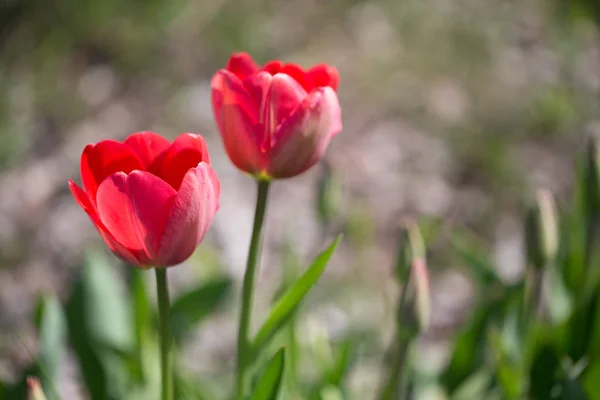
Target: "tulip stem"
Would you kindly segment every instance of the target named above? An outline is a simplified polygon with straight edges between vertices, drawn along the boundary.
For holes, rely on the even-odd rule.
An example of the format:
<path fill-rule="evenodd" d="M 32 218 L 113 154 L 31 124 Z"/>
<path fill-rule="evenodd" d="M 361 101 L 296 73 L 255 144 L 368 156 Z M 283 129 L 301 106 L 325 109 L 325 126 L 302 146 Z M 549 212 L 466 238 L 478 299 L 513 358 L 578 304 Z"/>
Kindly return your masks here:
<path fill-rule="evenodd" d="M 159 318 L 159 325 L 161 364 L 161 374 L 162 400 L 173 400 L 173 363 L 172 344 L 171 325 L 170 304 L 168 288 L 167 272 L 167 268 L 155 268 L 156 276 Z"/>
<path fill-rule="evenodd" d="M 247 384 L 247 372 L 251 357 L 249 334 L 254 287 L 256 272 L 260 250 L 263 224 L 267 202 L 267 198 L 269 185 L 269 181 L 258 181 L 257 199 L 254 219 L 253 230 L 248 255 L 242 290 L 241 309 L 238 336 L 237 363 L 236 390 L 236 399 L 241 400 L 244 398 Z"/>

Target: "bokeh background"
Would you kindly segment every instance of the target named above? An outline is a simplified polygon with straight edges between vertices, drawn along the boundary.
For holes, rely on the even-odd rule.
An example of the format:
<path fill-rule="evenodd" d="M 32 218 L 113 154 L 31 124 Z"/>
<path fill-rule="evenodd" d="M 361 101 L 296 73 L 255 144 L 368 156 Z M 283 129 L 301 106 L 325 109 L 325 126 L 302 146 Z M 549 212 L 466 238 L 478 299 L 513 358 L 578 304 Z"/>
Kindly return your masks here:
<path fill-rule="evenodd" d="M 594 1 L 510 0 L 343 0 L 237 1 L 141 0 L 124 2 L 116 0 L 0 0 L 0 376 L 10 381 L 35 355 L 36 335 L 30 318 L 38 293 L 56 293 L 62 298 L 68 296 L 87 250 L 104 247 L 86 215 L 73 201 L 66 182 L 70 176 L 79 182 L 79 157 L 85 144 L 107 138 L 121 139 L 134 131 L 153 130 L 170 138 L 185 131 L 204 134 L 222 185 L 221 209 L 207 238 L 190 261 L 170 271 L 172 288 L 176 292 L 211 276 L 225 273 L 240 282 L 251 229 L 255 188 L 252 180 L 234 169 L 225 155 L 212 117 L 209 80 L 234 51 L 249 51 L 260 64 L 276 58 L 307 66 L 324 61 L 337 67 L 342 77 L 339 92 L 345 130 L 333 140 L 326 157 L 340 185 L 337 221 L 324 231 L 317 218 L 316 196 L 323 165 L 299 177 L 273 184 L 259 283 L 258 316 L 267 306 L 282 277 L 282 249 L 291 246 L 303 266 L 340 230 L 347 235 L 321 283 L 307 301 L 300 327 L 302 341 L 309 342 L 317 335 L 337 336 L 350 326 L 370 332 L 364 355 L 353 370 L 351 384 L 357 399 L 368 398 L 378 383 L 381 358 L 393 327 L 392 313 L 399 286 L 391 279 L 397 229 L 402 218 L 414 217 L 441 228 L 429 244 L 429 265 L 432 273 L 433 323 L 421 339 L 419 359 L 432 368 L 444 363 L 446 344 L 469 310 L 473 294 L 469 278 L 444 236 L 445 229 L 461 228 L 492 254 L 503 279 L 518 280 L 523 270 L 522 204 L 539 188 L 548 188 L 562 201 L 573 187 L 574 159 L 582 151 L 585 138 L 600 131 L 600 14 Z M 234 294 L 224 309 L 204 322 L 186 346 L 185 360 L 198 375 L 229 377 L 234 364 L 237 304 Z M 66 399 L 82 399 L 71 354 L 67 354 L 60 370 L 58 388 Z"/>

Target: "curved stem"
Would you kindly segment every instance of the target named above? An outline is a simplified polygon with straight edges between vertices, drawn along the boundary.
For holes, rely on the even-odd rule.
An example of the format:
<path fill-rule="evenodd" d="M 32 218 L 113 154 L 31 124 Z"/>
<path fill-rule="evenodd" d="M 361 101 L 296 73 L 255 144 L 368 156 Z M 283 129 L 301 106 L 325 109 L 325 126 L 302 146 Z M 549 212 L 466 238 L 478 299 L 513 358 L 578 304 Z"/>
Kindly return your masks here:
<path fill-rule="evenodd" d="M 159 325 L 161 364 L 161 368 L 162 400 L 173 400 L 173 366 L 172 343 L 171 327 L 170 304 L 168 288 L 167 273 L 166 268 L 155 268 L 156 276 L 159 317 Z"/>
<path fill-rule="evenodd" d="M 250 327 L 251 313 L 256 272 L 260 250 L 263 224 L 267 202 L 267 198 L 269 185 L 269 181 L 258 181 L 257 199 L 254 219 L 253 230 L 248 255 L 242 290 L 241 309 L 238 336 L 237 363 L 236 390 L 236 399 L 240 400 L 244 398 L 246 388 L 247 380 L 246 374 L 251 356 L 250 351 L 248 332 Z"/>

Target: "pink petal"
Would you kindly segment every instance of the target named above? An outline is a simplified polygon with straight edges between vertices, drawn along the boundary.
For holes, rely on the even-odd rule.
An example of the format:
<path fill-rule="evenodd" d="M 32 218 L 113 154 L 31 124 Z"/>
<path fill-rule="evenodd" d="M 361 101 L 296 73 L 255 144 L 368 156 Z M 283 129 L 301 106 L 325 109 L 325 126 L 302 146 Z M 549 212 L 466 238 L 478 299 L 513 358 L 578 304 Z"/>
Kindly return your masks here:
<path fill-rule="evenodd" d="M 273 77 L 269 93 L 269 97 L 264 101 L 267 103 L 263 112 L 265 122 L 268 122 L 266 136 L 270 139 L 271 145 L 274 143 L 273 138 L 276 131 L 280 125 L 300 104 L 306 98 L 307 93 L 301 85 L 292 77 L 284 73 L 278 73 Z"/>
<path fill-rule="evenodd" d="M 262 134 L 257 134 L 257 111 L 250 96 L 238 78 L 227 71 L 221 70 L 215 74 L 211 83 L 213 110 L 224 144 L 225 149 L 229 157 L 235 166 L 241 170 L 252 174 L 260 172 L 263 162 L 263 157 L 260 151 L 260 141 Z"/>
<path fill-rule="evenodd" d="M 149 171 L 171 185 L 173 189 L 178 190 L 184 176 L 190 168 L 195 168 L 201 161 L 210 162 L 208 151 L 205 140 L 202 136 L 190 133 L 186 133 L 177 137 L 173 143 L 169 146 L 149 169 Z"/>
<path fill-rule="evenodd" d="M 220 183 L 216 174 L 209 164 L 202 162 L 194 169 L 189 170 L 185 176 L 165 224 L 161 248 L 158 258 L 159 264 L 167 266 L 174 265 L 182 262 L 190 256 L 201 241 L 209 227 L 218 208 L 218 203 L 220 192 Z"/>
<path fill-rule="evenodd" d="M 270 141 L 270 129 L 271 123 L 269 113 L 269 100 L 270 92 L 273 76 L 266 71 L 262 71 L 247 78 L 242 82 L 247 92 L 252 98 L 255 105 L 255 109 L 258 110 L 258 120 L 255 125 L 256 141 L 259 145 L 260 150 L 264 152 L 268 149 Z"/>
<path fill-rule="evenodd" d="M 295 111 L 281 124 L 275 135 L 275 143 L 269 153 L 268 175 L 275 178 L 283 178 L 295 176 L 303 172 L 318 162 L 323 156 L 331 137 L 341 131 L 341 112 L 337 96 L 331 87 L 317 88 L 310 93 Z"/>
<path fill-rule="evenodd" d="M 269 91 L 271 84 L 272 79 L 272 75 L 265 71 L 261 71 L 258 73 L 248 77 L 242 81 L 243 86 L 247 93 L 253 101 L 254 106 L 254 110 L 261 110 Z"/>
<path fill-rule="evenodd" d="M 122 172 L 118 172 L 105 179 L 98 188 L 97 197 L 97 206 L 99 217 L 106 228 L 120 244 L 127 248 L 135 254 L 141 264 L 150 264 L 150 257 L 145 248 L 144 240 L 140 235 L 138 223 L 128 194 L 127 185 L 128 176 Z"/>
<path fill-rule="evenodd" d="M 338 86 L 339 82 L 339 74 L 338 70 L 334 67 L 330 66 L 326 64 L 318 64 L 311 68 L 307 73 L 307 78 L 311 83 L 311 88 L 330 86 L 333 90 L 337 91 Z"/>
<path fill-rule="evenodd" d="M 117 242 L 115 238 L 108 231 L 98 216 L 95 208 L 91 203 L 85 192 L 71 180 L 69 180 L 69 187 L 77 203 L 87 214 L 101 236 L 111 251 L 120 258 L 129 263 L 136 266 L 141 267 L 141 265 L 133 253 Z"/>
<path fill-rule="evenodd" d="M 131 135 L 126 139 L 124 143 L 131 147 L 141 161 L 145 169 L 148 170 L 152 164 L 160 155 L 164 151 L 170 146 L 170 141 L 153 132 L 147 131 L 142 132 L 138 132 Z"/>
<path fill-rule="evenodd" d="M 147 253 L 153 261 L 151 265 L 160 266 L 156 261 L 161 245 L 161 240 L 166 220 L 177 193 L 170 185 L 158 177 L 150 173 L 142 171 L 134 171 L 128 176 L 127 183 L 128 193 L 136 221 L 138 237 L 142 239 Z"/>
<path fill-rule="evenodd" d="M 128 173 L 136 169 L 143 169 L 143 163 L 134 152 L 131 147 L 123 143 L 111 140 L 105 140 L 94 145 L 90 144 L 85 147 L 81 159 L 80 169 L 84 188 L 92 203 L 96 205 L 96 193 L 103 180 L 116 172 L 123 172 Z"/>
<path fill-rule="evenodd" d="M 259 70 L 259 67 L 248 53 L 242 52 L 232 54 L 227 64 L 226 69 L 237 76 L 241 80 L 248 76 L 253 74 Z"/>

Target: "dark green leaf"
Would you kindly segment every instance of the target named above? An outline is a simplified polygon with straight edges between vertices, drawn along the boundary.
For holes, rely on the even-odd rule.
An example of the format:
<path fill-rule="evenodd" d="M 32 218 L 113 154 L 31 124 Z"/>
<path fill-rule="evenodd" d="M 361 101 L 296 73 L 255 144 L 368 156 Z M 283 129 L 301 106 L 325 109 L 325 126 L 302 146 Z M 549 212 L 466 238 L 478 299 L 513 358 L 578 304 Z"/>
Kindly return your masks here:
<path fill-rule="evenodd" d="M 323 272 L 329 260 L 341 239 L 340 235 L 326 250 L 319 254 L 312 264 L 302 275 L 280 298 L 272 308 L 269 315 L 256 336 L 252 347 L 255 352 L 260 350 L 281 327 L 291 315 L 304 297 L 317 281 Z"/>
<path fill-rule="evenodd" d="M 285 363 L 285 349 L 281 348 L 270 361 L 267 367 L 250 398 L 250 400 L 276 400 L 280 389 Z"/>
<path fill-rule="evenodd" d="M 232 284 L 231 278 L 222 278 L 205 284 L 176 298 L 172 304 L 171 310 L 173 327 L 173 336 L 176 341 L 181 341 L 189 331 L 205 318 L 217 309 L 227 297 Z"/>
<path fill-rule="evenodd" d="M 530 393 L 533 398 L 538 399 L 551 399 L 551 392 L 556 382 L 555 380 L 560 366 L 560 361 L 555 349 L 549 345 L 543 345 L 534 357 L 530 373 Z"/>

